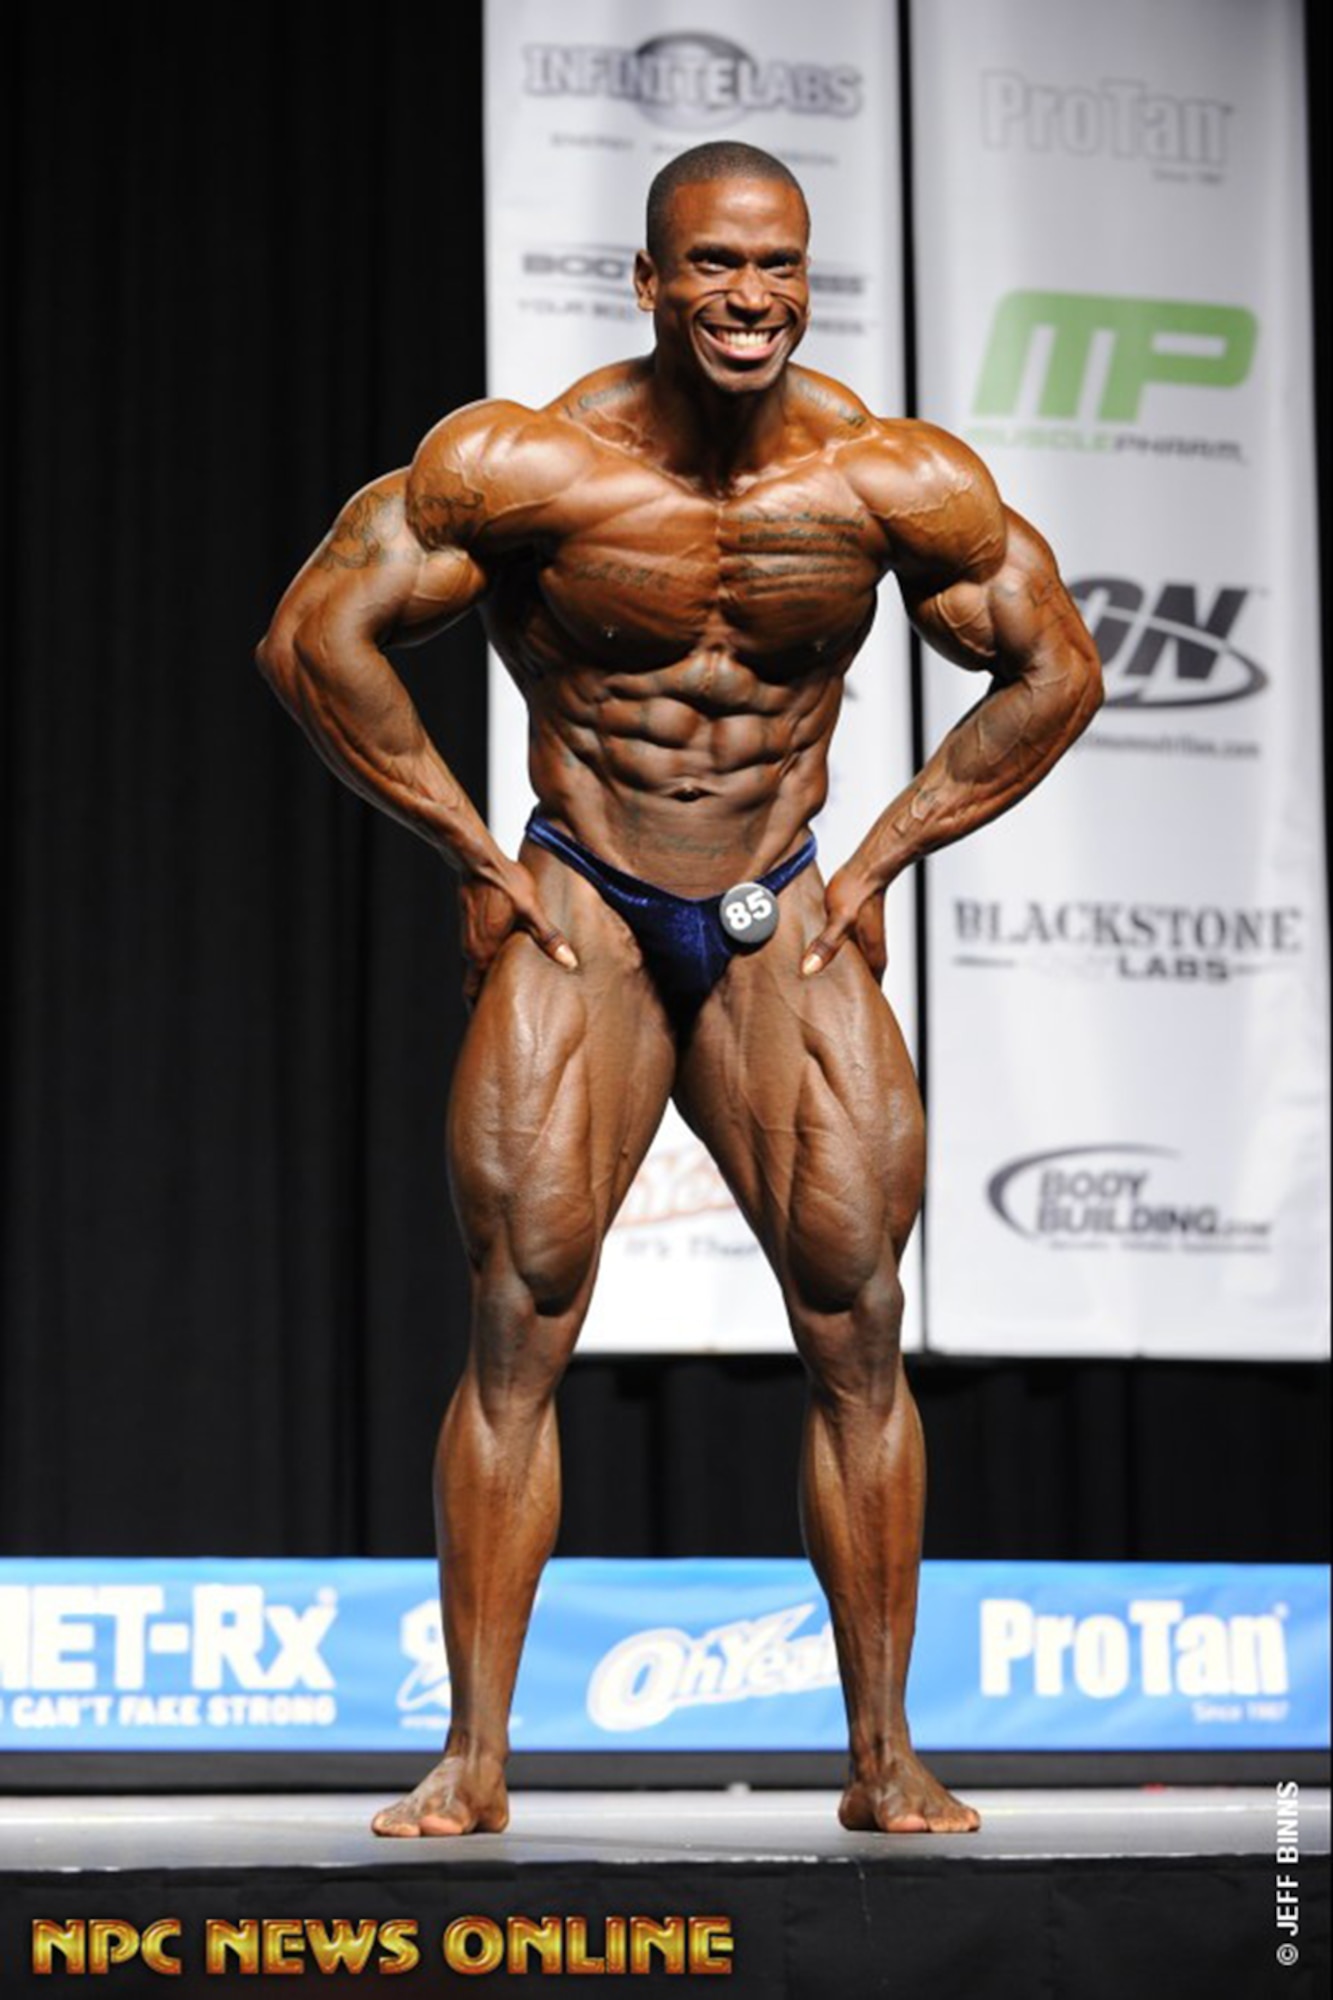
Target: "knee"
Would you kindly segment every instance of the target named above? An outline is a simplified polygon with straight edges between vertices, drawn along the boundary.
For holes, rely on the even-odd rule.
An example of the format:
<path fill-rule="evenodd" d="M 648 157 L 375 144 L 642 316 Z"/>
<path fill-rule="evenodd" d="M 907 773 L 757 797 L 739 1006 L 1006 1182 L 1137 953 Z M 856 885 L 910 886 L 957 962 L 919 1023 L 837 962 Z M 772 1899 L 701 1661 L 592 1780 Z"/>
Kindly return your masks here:
<path fill-rule="evenodd" d="M 515 1163 L 475 1149 L 462 1172 L 459 1162 L 451 1163 L 455 1210 L 478 1292 L 506 1313 L 551 1319 L 565 1316 L 588 1289 L 598 1259 L 601 1231 L 595 1198 L 583 1165 L 586 1147 L 570 1146 L 558 1160 L 547 1157 L 537 1164 Z"/>
<path fill-rule="evenodd" d="M 587 1209 L 519 1210 L 503 1219 L 473 1251 L 473 1366 L 484 1401 L 544 1405 L 554 1394 L 577 1339 L 591 1291 L 599 1247 L 596 1224 L 590 1203 Z"/>
<path fill-rule="evenodd" d="M 794 1337 L 816 1393 L 832 1400 L 851 1399 L 862 1405 L 892 1407 L 899 1379 L 904 1295 L 894 1262 L 886 1258 L 843 1304 L 831 1303 L 828 1298 L 789 1293 L 786 1303 Z"/>
<path fill-rule="evenodd" d="M 591 1195 L 583 1193 L 532 1203 L 520 1202 L 507 1219 L 503 1259 L 535 1318 L 561 1320 L 586 1305 L 599 1254 L 600 1232 Z"/>

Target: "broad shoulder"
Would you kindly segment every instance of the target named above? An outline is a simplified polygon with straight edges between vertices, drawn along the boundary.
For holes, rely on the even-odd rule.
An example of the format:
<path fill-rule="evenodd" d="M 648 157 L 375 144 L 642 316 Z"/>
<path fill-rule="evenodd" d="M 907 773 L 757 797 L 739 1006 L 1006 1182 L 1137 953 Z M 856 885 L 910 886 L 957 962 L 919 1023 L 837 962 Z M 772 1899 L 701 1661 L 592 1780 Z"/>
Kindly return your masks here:
<path fill-rule="evenodd" d="M 869 409 L 851 389 L 836 379 L 794 364 L 788 371 L 788 405 L 790 413 L 818 446 L 846 444 L 866 435 L 875 421 Z"/>
<path fill-rule="evenodd" d="M 1007 535 L 1006 512 L 989 468 L 963 440 L 931 423 L 875 417 L 862 436 L 845 448 L 838 461 L 860 498 L 883 527 L 896 569 L 931 568 L 941 563 L 974 574 L 991 574 L 1004 555 Z"/>
<path fill-rule="evenodd" d="M 561 420 L 592 437 L 624 441 L 627 433 L 637 434 L 639 417 L 645 403 L 652 374 L 651 356 L 610 363 L 576 380 L 547 406 L 545 413 L 554 420 Z"/>
<path fill-rule="evenodd" d="M 586 469 L 591 443 L 557 408 L 535 409 L 504 399 L 486 399 L 461 407 L 437 423 L 421 442 L 408 473 L 406 499 L 408 517 L 419 538 L 429 547 L 446 542 L 463 543 L 495 531 L 501 519 L 511 520 L 519 510 L 526 516 L 564 490 Z"/>

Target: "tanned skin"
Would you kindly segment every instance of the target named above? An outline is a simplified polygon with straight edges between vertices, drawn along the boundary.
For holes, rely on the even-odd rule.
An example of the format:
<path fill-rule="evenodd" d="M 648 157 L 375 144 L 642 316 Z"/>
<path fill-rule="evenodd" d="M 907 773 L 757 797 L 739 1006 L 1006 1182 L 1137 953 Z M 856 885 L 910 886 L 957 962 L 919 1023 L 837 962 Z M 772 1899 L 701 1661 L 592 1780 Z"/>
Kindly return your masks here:
<path fill-rule="evenodd" d="M 884 995 L 884 890 L 917 859 L 989 822 L 1029 792 L 1084 729 L 1100 702 L 1099 660 L 1040 535 L 1002 504 L 987 470 L 962 442 L 926 424 L 874 418 L 845 387 L 788 364 L 807 324 L 806 215 L 799 192 L 779 181 L 729 177 L 676 189 L 658 262 L 639 256 L 635 289 L 656 330 L 653 355 L 596 372 L 541 411 L 493 400 L 459 410 L 427 435 L 412 464 L 358 493 L 287 592 L 258 656 L 271 683 L 339 778 L 435 846 L 457 873 L 471 1019 L 453 1082 L 448 1137 L 452 1190 L 473 1273 L 471 1354 L 440 1431 L 434 1489 L 453 1715 L 441 1763 L 372 1824 L 387 1836 L 444 1835 L 505 1827 L 509 1706 L 535 1589 L 557 1533 L 559 1472 L 554 1393 L 583 1323 L 606 1233 L 672 1096 L 721 1169 L 777 1275 L 810 1388 L 800 1476 L 805 1543 L 831 1608 L 849 1725 L 850 1769 L 839 1817 L 853 1830 L 968 1832 L 979 1815 L 944 1789 L 913 1753 L 903 1700 L 916 1608 L 925 1481 L 920 1424 L 901 1363 L 899 1263 L 922 1198 L 923 1128 L 916 1080 Z M 794 852 L 823 803 L 843 684 L 891 572 L 916 630 L 950 662 L 990 677 L 987 690 L 826 884 L 812 865 L 783 893 L 779 932 L 760 952 L 736 957 L 679 1042 L 629 930 L 582 877 L 531 843 L 504 855 L 427 735 L 384 649 L 430 635 L 475 606 L 531 712 L 531 780 L 543 813 L 616 867 L 691 898 L 758 876 Z"/>

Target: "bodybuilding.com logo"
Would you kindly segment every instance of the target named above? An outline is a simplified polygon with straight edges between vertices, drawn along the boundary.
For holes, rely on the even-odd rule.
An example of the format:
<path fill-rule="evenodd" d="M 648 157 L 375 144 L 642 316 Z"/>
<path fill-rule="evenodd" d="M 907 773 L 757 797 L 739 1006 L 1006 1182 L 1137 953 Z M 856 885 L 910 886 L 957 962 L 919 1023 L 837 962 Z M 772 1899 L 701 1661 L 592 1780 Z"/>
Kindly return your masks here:
<path fill-rule="evenodd" d="M 1101 79 L 1095 87 L 1038 82 L 1015 70 L 989 70 L 982 74 L 982 140 L 986 148 L 1146 162 L 1158 168 L 1195 169 L 1217 179 L 1227 164 L 1231 106 L 1221 101 L 1151 92 L 1140 80 Z"/>
<path fill-rule="evenodd" d="M 545 243 L 521 252 L 521 269 L 524 279 L 535 279 L 553 287 L 568 288 L 630 300 L 636 251 L 629 247 L 590 243 Z M 870 287 L 866 272 L 845 266 L 823 266 L 809 274 L 810 289 L 817 306 L 827 301 L 836 304 L 863 299 Z"/>
<path fill-rule="evenodd" d="M 1162 1163 L 1178 1161 L 1179 1155 L 1162 1146 L 1115 1143 L 1067 1147 L 1024 1156 L 1001 1167 L 987 1183 L 986 1195 L 997 1217 L 1022 1237 L 1057 1249 L 1267 1249 L 1271 1223 L 1227 1219 L 1215 1201 L 1199 1201 L 1192 1185 L 1181 1191 L 1179 1172 Z"/>
<path fill-rule="evenodd" d="M 1174 1599 L 1138 1599 L 1128 1602 L 1125 1616 L 1103 1611 L 1086 1615 L 1041 1611 L 1022 1598 L 983 1598 L 980 1607 L 980 1692 L 987 1697 L 1032 1696 L 1055 1700 L 1071 1692 L 1096 1700 L 1114 1699 L 1129 1692 L 1145 1697 L 1284 1697 L 1290 1692 L 1290 1676 L 1282 1605 L 1256 1615 L 1185 1614 L 1184 1602 Z M 1256 1711 L 1262 1719 L 1280 1721 L 1288 1711 L 1287 1701 L 1271 1700 Z"/>
<path fill-rule="evenodd" d="M 1169 455 L 1242 460 L 1238 442 L 1210 437 L 1146 435 L 1134 428 L 1151 390 L 1231 390 L 1248 379 L 1258 339 L 1258 320 L 1247 307 L 1196 301 L 1160 300 L 1080 293 L 1016 290 L 1005 295 L 997 306 L 973 404 L 978 419 L 1024 419 L 1020 422 L 979 424 L 972 434 L 980 443 L 1098 451 L 1147 451 Z"/>
<path fill-rule="evenodd" d="M 803 115 L 849 118 L 862 108 L 862 74 L 852 66 L 756 60 L 737 44 L 705 31 L 657 35 L 634 48 L 588 45 L 528 44 L 524 50 L 524 90 L 531 95 L 621 99 L 635 104 L 653 123 L 679 131 L 698 132 L 733 123 L 752 112 L 784 110 Z"/>
<path fill-rule="evenodd" d="M 613 1647 L 598 1664 L 588 1685 L 587 1708 L 593 1723 L 609 1731 L 623 1732 L 652 1727 L 682 1708 L 740 1701 L 838 1686 L 838 1671 L 832 1631 L 827 1619 L 818 1631 L 792 1636 L 817 1607 L 808 1601 L 751 1619 L 739 1619 L 694 1636 L 679 1628 L 657 1628 L 633 1634 Z"/>
<path fill-rule="evenodd" d="M 1304 948 L 1304 911 L 1294 906 L 1237 908 L 1082 900 L 1061 902 L 955 899 L 953 903 L 954 965 L 985 970 L 1033 970 L 1054 977 L 1219 985 L 1241 976 L 1272 972 L 1298 959 Z"/>
<path fill-rule="evenodd" d="M 1257 693 L 1269 684 L 1266 670 L 1232 643 L 1232 634 L 1253 592 L 1241 587 L 1221 586 L 1206 603 L 1194 583 L 1166 581 L 1151 599 L 1144 586 L 1131 578 L 1092 575 L 1071 582 L 1069 591 L 1082 610 L 1106 672 L 1107 707 L 1175 709 L 1232 702 Z"/>

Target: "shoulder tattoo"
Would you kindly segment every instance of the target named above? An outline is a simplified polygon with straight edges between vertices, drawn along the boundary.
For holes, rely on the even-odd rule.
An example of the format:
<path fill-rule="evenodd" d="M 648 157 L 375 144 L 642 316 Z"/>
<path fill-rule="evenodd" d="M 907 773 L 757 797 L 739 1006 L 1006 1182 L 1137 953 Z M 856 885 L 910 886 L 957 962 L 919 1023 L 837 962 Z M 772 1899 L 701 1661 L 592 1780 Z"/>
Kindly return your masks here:
<path fill-rule="evenodd" d="M 407 516 L 409 524 L 420 541 L 428 549 L 464 543 L 481 524 L 483 493 L 468 484 L 458 473 L 450 471 L 441 474 L 426 491 L 408 489 Z"/>

